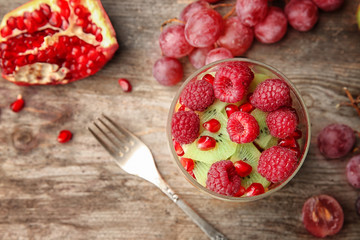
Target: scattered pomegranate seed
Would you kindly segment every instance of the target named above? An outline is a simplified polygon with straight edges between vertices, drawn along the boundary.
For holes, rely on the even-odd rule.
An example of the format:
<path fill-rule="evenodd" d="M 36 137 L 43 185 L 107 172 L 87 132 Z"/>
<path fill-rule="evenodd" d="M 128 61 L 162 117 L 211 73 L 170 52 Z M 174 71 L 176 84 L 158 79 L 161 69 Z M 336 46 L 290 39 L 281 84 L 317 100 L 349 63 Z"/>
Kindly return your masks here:
<path fill-rule="evenodd" d="M 202 80 L 206 80 L 208 82 L 213 85 L 214 79 L 214 77 L 210 74 L 206 74 L 202 79 Z"/>
<path fill-rule="evenodd" d="M 210 150 L 216 147 L 216 140 L 213 138 L 209 136 L 201 136 L 199 140 L 198 139 L 197 147 L 201 150 L 205 151 Z"/>
<path fill-rule="evenodd" d="M 184 151 L 180 144 L 174 140 L 173 139 L 173 144 L 176 152 L 178 156 L 182 156 L 184 155 Z"/>
<path fill-rule="evenodd" d="M 130 92 L 132 89 L 132 87 L 130 83 L 127 79 L 121 78 L 118 81 L 119 85 L 120 85 L 124 92 Z"/>
<path fill-rule="evenodd" d="M 248 113 L 252 112 L 255 108 L 252 104 L 248 102 L 249 103 L 245 103 L 243 104 L 239 107 L 239 111 L 243 112 L 247 112 Z"/>
<path fill-rule="evenodd" d="M 60 131 L 60 132 L 57 139 L 59 143 L 65 143 L 71 140 L 72 136 L 72 133 L 68 130 L 64 130 Z"/>
<path fill-rule="evenodd" d="M 233 104 L 230 104 L 226 106 L 225 109 L 226 112 L 228 117 L 229 118 L 231 114 L 237 111 L 239 111 L 239 110 L 238 106 L 237 106 Z"/>
<path fill-rule="evenodd" d="M 300 139 L 302 136 L 302 131 L 300 129 L 296 129 L 292 136 L 293 137 L 296 139 Z"/>
<path fill-rule="evenodd" d="M 221 124 L 218 120 L 214 119 L 212 119 L 208 121 L 204 123 L 203 122 L 203 127 L 207 130 L 214 133 L 220 130 L 221 126 Z"/>
<path fill-rule="evenodd" d="M 246 190 L 245 192 L 246 196 L 254 196 L 262 194 L 265 192 L 263 185 L 259 183 L 252 183 Z"/>
<path fill-rule="evenodd" d="M 25 101 L 23 100 L 21 95 L 18 95 L 17 100 L 15 100 L 15 101 L 11 103 L 10 108 L 11 108 L 13 112 L 18 112 L 22 110 L 25 104 Z"/>
<path fill-rule="evenodd" d="M 193 170 L 194 168 L 194 161 L 192 159 L 188 158 L 181 158 L 180 161 L 185 170 L 189 172 Z"/>
<path fill-rule="evenodd" d="M 239 191 L 234 194 L 234 197 L 240 197 L 245 194 L 246 190 L 243 186 L 240 186 Z"/>
<path fill-rule="evenodd" d="M 238 175 L 241 177 L 245 177 L 249 175 L 252 171 L 252 166 L 245 162 L 241 160 L 234 162 L 234 166 Z"/>

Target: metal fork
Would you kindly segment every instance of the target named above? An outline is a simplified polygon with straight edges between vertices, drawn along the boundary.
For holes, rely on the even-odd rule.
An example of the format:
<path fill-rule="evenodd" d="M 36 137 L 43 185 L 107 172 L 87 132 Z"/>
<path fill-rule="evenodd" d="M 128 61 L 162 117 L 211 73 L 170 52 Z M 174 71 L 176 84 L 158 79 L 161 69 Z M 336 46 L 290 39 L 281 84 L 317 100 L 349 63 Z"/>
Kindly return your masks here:
<path fill-rule="evenodd" d="M 130 174 L 135 175 L 152 183 L 160 189 L 164 193 L 186 213 L 211 240 L 227 240 L 227 238 L 213 227 L 201 217 L 178 196 L 162 178 L 157 169 L 150 149 L 138 138 L 128 130 L 118 125 L 108 117 L 104 115 L 102 115 L 87 128 L 92 134 L 109 153 L 114 157 L 117 164 L 125 171 Z"/>

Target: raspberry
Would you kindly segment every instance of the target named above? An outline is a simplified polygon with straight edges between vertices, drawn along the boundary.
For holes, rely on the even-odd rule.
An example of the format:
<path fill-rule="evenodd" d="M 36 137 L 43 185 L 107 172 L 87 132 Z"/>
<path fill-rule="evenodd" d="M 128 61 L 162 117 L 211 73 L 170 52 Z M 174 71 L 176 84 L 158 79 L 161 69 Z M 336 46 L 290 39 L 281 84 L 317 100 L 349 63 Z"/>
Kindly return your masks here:
<path fill-rule="evenodd" d="M 224 102 L 233 103 L 240 101 L 246 94 L 249 85 L 253 79 L 254 75 L 250 68 L 242 63 L 238 62 L 229 62 L 222 65 L 219 69 L 215 76 L 214 83 L 213 82 L 215 97 Z"/>
<path fill-rule="evenodd" d="M 223 160 L 215 163 L 211 166 L 208 173 L 208 177 L 206 183 L 206 187 L 211 190 L 220 194 L 229 196 L 233 196 L 240 190 L 241 184 L 241 179 L 239 175 L 237 175 L 236 170 L 233 164 L 230 160 Z"/>
<path fill-rule="evenodd" d="M 237 111 L 230 115 L 227 125 L 227 132 L 229 133 L 230 139 L 234 142 L 241 144 L 242 143 L 247 143 L 251 142 L 255 140 L 259 133 L 259 126 L 257 120 L 251 115 L 249 113 Z"/>
<path fill-rule="evenodd" d="M 269 113 L 266 118 L 266 123 L 270 131 L 270 134 L 275 137 L 280 138 L 285 138 L 292 135 L 295 131 L 298 123 L 297 116 L 293 111 L 287 108 L 281 108 L 279 109 Z"/>
<path fill-rule="evenodd" d="M 291 104 L 290 90 L 287 84 L 283 80 L 277 79 L 268 79 L 263 82 L 259 84 L 256 88 L 254 92 L 250 97 L 250 103 L 257 108 L 263 111 L 268 112 L 274 111 L 283 106 L 290 106 Z"/>
<path fill-rule="evenodd" d="M 188 144 L 193 142 L 198 136 L 200 125 L 200 120 L 198 116 L 195 112 L 191 111 L 179 111 L 174 114 L 172 119 L 171 126 L 172 135 L 175 141 L 176 141 L 181 144 Z"/>
<path fill-rule="evenodd" d="M 283 181 L 293 173 L 297 160 L 296 154 L 292 151 L 290 149 L 278 146 L 274 146 L 262 152 L 261 156 L 260 156 L 257 169 L 259 173 L 269 181 L 275 183 Z"/>
<path fill-rule="evenodd" d="M 182 93 L 180 97 L 182 103 L 189 108 L 194 111 L 203 111 L 214 102 L 215 99 L 213 87 L 208 81 L 204 80 L 199 80 L 190 83 L 186 86 Z"/>

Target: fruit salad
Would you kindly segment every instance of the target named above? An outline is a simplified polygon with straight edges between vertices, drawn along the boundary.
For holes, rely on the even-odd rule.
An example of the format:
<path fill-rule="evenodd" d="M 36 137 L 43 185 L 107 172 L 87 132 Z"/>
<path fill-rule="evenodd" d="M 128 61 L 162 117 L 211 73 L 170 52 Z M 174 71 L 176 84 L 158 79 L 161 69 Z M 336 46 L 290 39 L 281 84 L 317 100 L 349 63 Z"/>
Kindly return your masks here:
<path fill-rule="evenodd" d="M 181 87 L 171 106 L 168 124 L 168 135 L 172 152 L 179 166 L 190 182 L 199 188 L 220 199 L 249 199 L 249 197 L 261 198 L 284 185 L 294 176 L 303 162 L 307 152 L 310 133 L 306 108 L 299 94 L 292 84 L 281 74 L 274 69 L 258 62 L 245 59 L 229 59 L 208 65 L 194 73 Z"/>

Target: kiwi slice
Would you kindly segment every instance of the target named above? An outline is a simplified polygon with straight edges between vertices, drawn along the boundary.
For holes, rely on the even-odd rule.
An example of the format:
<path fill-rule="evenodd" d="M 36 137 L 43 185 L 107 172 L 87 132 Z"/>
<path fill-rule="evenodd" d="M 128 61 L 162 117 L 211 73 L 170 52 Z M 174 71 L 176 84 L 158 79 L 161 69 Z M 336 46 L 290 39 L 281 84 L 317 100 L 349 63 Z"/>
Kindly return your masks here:
<path fill-rule="evenodd" d="M 255 73 L 254 76 L 254 78 L 251 83 L 249 87 L 248 92 L 254 92 L 255 88 L 256 90 L 257 85 L 261 83 L 267 79 L 268 79 L 270 78 L 266 75 L 261 73 Z"/>
<path fill-rule="evenodd" d="M 252 172 L 247 176 L 243 178 L 242 179 L 241 185 L 246 188 L 247 188 L 254 182 L 262 184 L 264 188 L 267 188 L 270 184 L 270 182 L 260 175 L 257 171 L 258 162 L 260 157 L 261 153 L 253 143 L 246 143 L 244 144 L 238 144 L 237 148 L 234 154 L 230 159 L 233 163 L 234 162 L 241 160 L 247 163 L 252 166 Z"/>
<path fill-rule="evenodd" d="M 190 144 L 186 144 L 182 146 L 185 153 L 183 157 L 190 158 L 194 160 L 203 162 L 209 164 L 211 164 L 217 161 L 222 160 L 228 159 L 235 152 L 237 144 L 231 141 L 226 129 L 227 124 L 227 120 L 225 116 L 221 112 L 227 104 L 218 100 L 217 100 L 210 107 L 203 112 L 199 114 L 201 127 L 200 128 L 200 134 L 198 138 L 194 142 Z M 214 138 L 217 142 L 216 147 L 210 150 L 204 151 L 197 148 L 197 142 L 201 136 L 209 136 Z M 215 133 L 210 132 L 202 127 L 203 124 L 211 119 L 215 119 L 219 121 L 221 125 L 221 127 L 219 131 Z"/>
<path fill-rule="evenodd" d="M 266 123 L 266 118 L 268 113 L 262 111 L 258 109 L 254 109 L 251 114 L 257 121 L 259 125 L 259 134 L 257 138 L 256 138 L 254 142 L 261 148 L 265 150 L 273 146 L 277 145 L 278 141 L 278 138 L 274 137 L 270 134 L 270 132 Z"/>
<path fill-rule="evenodd" d="M 211 166 L 211 164 L 203 163 L 205 162 L 195 161 L 195 165 L 193 170 L 194 176 L 195 174 L 196 179 L 199 183 L 205 187 L 206 187 L 206 183 L 207 177 L 208 172 Z"/>

